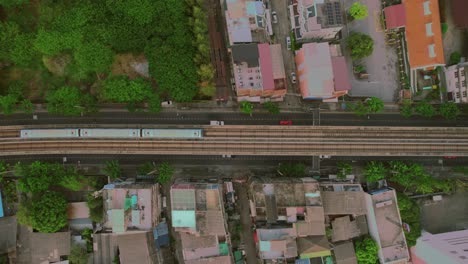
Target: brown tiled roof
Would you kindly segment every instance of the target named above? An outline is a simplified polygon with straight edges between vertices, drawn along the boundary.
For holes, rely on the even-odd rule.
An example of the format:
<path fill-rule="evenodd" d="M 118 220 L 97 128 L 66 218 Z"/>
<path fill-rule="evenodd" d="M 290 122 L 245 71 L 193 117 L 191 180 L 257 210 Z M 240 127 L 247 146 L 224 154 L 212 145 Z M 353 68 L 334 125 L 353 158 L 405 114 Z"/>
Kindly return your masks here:
<path fill-rule="evenodd" d="M 341 244 L 335 245 L 334 252 L 335 257 L 336 261 L 337 264 L 357 264 L 357 261 L 355 252 L 354 247 L 352 242 L 348 242 Z"/>
<path fill-rule="evenodd" d="M 70 247 L 71 239 L 70 232 L 60 232 L 56 233 L 30 233 L 31 253 L 31 263 L 55 262 L 60 261 L 60 256 L 65 256 L 70 254 Z"/>
<path fill-rule="evenodd" d="M 347 214 L 358 215 L 363 215 L 367 213 L 367 209 L 365 199 L 365 192 L 342 191 L 338 192 L 330 191 L 322 191 L 322 196 L 324 211 L 326 215 L 343 215 Z"/>
<path fill-rule="evenodd" d="M 351 221 L 349 216 L 346 216 L 335 219 L 332 223 L 332 242 L 348 240 L 355 237 L 362 235 L 361 231 L 358 225 L 357 221 Z"/>
<path fill-rule="evenodd" d="M 189 260 L 185 261 L 185 264 L 230 264 L 232 263 L 231 258 L 230 256 L 216 256 L 218 257 L 204 258 L 205 259 Z"/>
<path fill-rule="evenodd" d="M 207 257 L 216 256 L 220 254 L 218 240 L 216 236 L 197 236 L 189 234 L 180 233 L 182 243 L 182 247 L 185 260 L 193 260 Z"/>
<path fill-rule="evenodd" d="M 123 263 L 154 264 L 158 262 L 155 257 L 156 255 L 154 251 L 154 238 L 151 232 L 140 232 L 136 233 L 124 234 L 118 236 L 118 241 L 120 257 L 120 262 Z"/>
<path fill-rule="evenodd" d="M 451 0 L 452 12 L 454 20 L 456 25 L 463 28 L 468 28 L 468 17 L 467 13 L 468 9 L 468 1 L 466 0 Z"/>
<path fill-rule="evenodd" d="M 197 229 L 203 234 L 210 235 L 225 236 L 226 232 L 225 233 L 224 219 L 222 211 L 212 210 L 208 211 L 199 211 L 196 213 L 197 219 Z"/>
<path fill-rule="evenodd" d="M 326 236 L 310 236 L 308 237 L 302 238 L 297 238 L 298 247 L 299 253 L 300 255 L 304 254 L 308 254 L 328 250 L 330 250 L 329 244 L 327 239 Z"/>

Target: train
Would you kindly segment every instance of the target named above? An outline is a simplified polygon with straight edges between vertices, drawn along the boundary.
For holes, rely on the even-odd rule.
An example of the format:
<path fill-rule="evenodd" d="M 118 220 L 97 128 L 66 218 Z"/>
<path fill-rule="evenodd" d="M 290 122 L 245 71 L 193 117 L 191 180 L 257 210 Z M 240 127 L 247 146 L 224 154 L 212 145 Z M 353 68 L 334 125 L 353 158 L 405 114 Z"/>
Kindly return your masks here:
<path fill-rule="evenodd" d="M 29 138 L 33 139 L 50 138 L 156 138 L 179 139 L 194 139 L 203 137 L 203 129 L 152 129 L 144 128 L 140 129 L 114 128 L 65 128 L 63 129 L 22 129 L 20 132 L 20 137 L 27 139 Z"/>

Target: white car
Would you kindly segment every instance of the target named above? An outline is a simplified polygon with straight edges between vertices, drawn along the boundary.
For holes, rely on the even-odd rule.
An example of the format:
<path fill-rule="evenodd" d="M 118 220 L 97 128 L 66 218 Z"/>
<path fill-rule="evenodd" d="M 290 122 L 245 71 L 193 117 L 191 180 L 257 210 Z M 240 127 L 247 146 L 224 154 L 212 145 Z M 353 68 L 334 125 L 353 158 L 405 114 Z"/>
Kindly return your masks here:
<path fill-rule="evenodd" d="M 291 75 L 291 81 L 294 85 L 296 82 L 296 76 L 295 72 L 292 72 Z"/>
<path fill-rule="evenodd" d="M 274 24 L 278 23 L 278 20 L 276 11 L 272 11 L 271 13 L 272 17 L 272 21 Z"/>
<path fill-rule="evenodd" d="M 286 37 L 287 50 L 291 50 L 291 39 L 288 35 L 288 37 Z"/>

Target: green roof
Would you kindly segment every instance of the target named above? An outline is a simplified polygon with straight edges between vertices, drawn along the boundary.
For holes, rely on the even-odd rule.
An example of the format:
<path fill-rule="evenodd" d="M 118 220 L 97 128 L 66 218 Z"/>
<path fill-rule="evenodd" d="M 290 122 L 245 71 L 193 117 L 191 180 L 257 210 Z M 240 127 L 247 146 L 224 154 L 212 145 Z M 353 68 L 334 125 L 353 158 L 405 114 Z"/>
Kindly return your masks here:
<path fill-rule="evenodd" d="M 182 227 L 196 229 L 196 220 L 195 211 L 193 210 L 172 210 L 172 223 L 173 227 Z"/>
<path fill-rule="evenodd" d="M 243 256 L 242 258 L 242 252 L 238 250 L 234 252 L 234 259 L 236 262 L 242 260 Z"/>
<path fill-rule="evenodd" d="M 220 255 L 225 256 L 229 255 L 229 249 L 227 243 L 220 243 L 219 245 Z"/>
<path fill-rule="evenodd" d="M 122 209 L 113 209 L 111 212 L 111 217 L 112 229 L 114 233 L 118 233 L 125 232 L 124 223 L 124 210 Z"/>
<path fill-rule="evenodd" d="M 124 209 L 127 210 L 131 208 L 132 201 L 131 198 L 127 198 L 129 197 L 125 198 Z"/>

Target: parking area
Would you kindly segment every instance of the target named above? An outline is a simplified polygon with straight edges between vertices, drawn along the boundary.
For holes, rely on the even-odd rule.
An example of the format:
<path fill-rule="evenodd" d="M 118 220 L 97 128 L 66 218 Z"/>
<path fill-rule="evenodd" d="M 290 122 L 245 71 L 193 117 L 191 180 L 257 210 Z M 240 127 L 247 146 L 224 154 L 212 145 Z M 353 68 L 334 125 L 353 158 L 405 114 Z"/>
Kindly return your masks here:
<path fill-rule="evenodd" d="M 362 97 L 375 96 L 380 98 L 386 102 L 392 102 L 396 100 L 399 91 L 398 78 L 398 70 L 397 65 L 398 59 L 395 47 L 386 45 L 384 29 L 380 19 L 381 4 L 381 0 L 361 0 L 360 2 L 368 6 L 369 16 L 362 20 L 354 20 L 345 25 L 342 31 L 342 43 L 348 66 L 352 88 L 349 95 L 356 97 Z M 360 63 L 364 65 L 368 73 L 370 74 L 368 79 L 357 79 L 353 72 L 353 62 L 346 47 L 346 38 L 352 32 L 359 32 L 367 34 L 374 40 L 374 49 L 372 55 L 366 58 L 362 59 Z M 344 0 L 345 13 L 349 8 L 357 0 Z"/>

